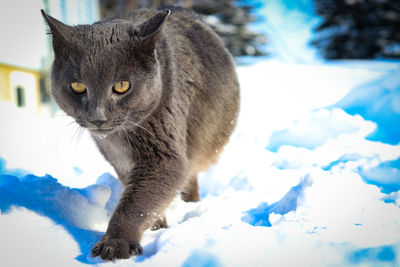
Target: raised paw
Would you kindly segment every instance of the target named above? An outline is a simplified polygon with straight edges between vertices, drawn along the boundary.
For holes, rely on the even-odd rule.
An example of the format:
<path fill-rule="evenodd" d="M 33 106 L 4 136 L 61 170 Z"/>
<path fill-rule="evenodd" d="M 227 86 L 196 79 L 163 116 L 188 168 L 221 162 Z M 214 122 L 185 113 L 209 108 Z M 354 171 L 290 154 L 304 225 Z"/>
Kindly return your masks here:
<path fill-rule="evenodd" d="M 95 257 L 100 256 L 103 260 L 126 259 L 133 255 L 143 255 L 143 250 L 139 243 L 134 241 L 128 241 L 124 239 L 116 238 L 117 239 L 111 238 L 104 238 L 103 236 L 102 240 L 97 243 L 92 249 L 92 256 Z"/>

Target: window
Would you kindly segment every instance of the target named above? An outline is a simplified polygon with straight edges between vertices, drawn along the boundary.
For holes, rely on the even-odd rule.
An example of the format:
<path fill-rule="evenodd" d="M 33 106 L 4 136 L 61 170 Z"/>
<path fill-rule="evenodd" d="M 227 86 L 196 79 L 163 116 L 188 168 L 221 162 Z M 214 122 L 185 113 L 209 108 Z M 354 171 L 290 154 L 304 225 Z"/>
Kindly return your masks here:
<path fill-rule="evenodd" d="M 25 107 L 26 105 L 26 97 L 24 88 L 20 86 L 17 86 L 16 90 L 16 94 L 17 106 L 20 107 Z"/>

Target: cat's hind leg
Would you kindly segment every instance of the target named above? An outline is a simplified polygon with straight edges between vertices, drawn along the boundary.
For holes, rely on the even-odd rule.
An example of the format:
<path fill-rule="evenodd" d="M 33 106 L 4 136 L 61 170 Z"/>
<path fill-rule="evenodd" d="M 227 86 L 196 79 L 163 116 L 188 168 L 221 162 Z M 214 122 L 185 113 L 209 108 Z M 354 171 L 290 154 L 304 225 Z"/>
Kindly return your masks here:
<path fill-rule="evenodd" d="M 197 174 L 193 175 L 192 175 L 181 193 L 181 199 L 186 202 L 198 202 L 200 199 L 199 189 L 198 182 Z"/>

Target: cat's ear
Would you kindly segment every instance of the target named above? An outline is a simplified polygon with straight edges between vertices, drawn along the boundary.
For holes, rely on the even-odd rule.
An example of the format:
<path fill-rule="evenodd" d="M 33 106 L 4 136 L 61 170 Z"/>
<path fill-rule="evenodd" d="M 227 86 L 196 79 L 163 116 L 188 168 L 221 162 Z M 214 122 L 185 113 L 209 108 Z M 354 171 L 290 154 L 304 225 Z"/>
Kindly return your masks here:
<path fill-rule="evenodd" d="M 142 47 L 149 52 L 153 52 L 155 47 L 155 43 L 159 35 L 166 20 L 171 13 L 171 10 L 163 10 L 158 13 L 145 21 L 140 25 L 138 29 L 139 33 L 139 37 L 141 37 L 142 41 Z"/>
<path fill-rule="evenodd" d="M 53 47 L 55 54 L 61 54 L 69 40 L 71 39 L 72 33 L 72 27 L 65 24 L 50 16 L 45 13 L 43 9 L 41 9 L 41 11 L 42 15 L 50 29 L 50 32 L 52 36 L 53 43 Z"/>

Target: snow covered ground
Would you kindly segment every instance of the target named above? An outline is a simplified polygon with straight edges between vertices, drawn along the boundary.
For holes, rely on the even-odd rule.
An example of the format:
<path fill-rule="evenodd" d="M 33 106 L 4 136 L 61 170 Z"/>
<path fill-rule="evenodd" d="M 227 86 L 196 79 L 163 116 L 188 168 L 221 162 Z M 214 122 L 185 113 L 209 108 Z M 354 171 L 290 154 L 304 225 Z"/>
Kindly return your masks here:
<path fill-rule="evenodd" d="M 198 203 L 184 203 L 177 197 L 166 213 L 170 227 L 155 232 L 147 231 L 142 242 L 145 255 L 117 262 L 119 266 L 195 266 L 400 266 L 400 61 L 355 61 L 314 64 L 297 64 L 271 59 L 254 65 L 238 68 L 242 91 L 241 112 L 237 128 L 218 163 L 200 177 L 202 201 Z M 121 187 L 111 167 L 101 156 L 86 132 L 79 132 L 70 118 L 61 115 L 51 119 L 34 117 L 3 102 L 0 106 L 0 209 L 0 242 L 2 266 L 81 266 L 87 264 L 97 264 L 101 266 L 117 266 L 89 256 L 90 249 L 106 229 L 107 222 L 121 192 Z"/>

